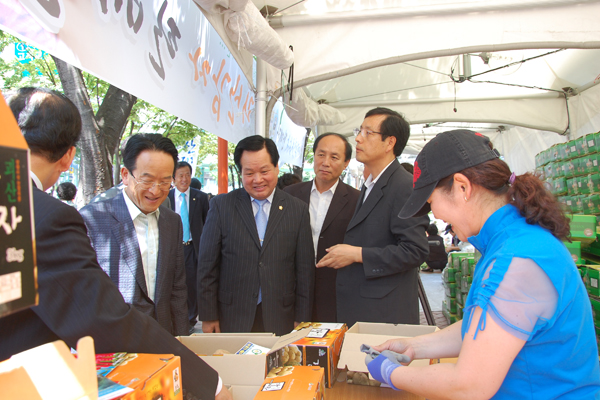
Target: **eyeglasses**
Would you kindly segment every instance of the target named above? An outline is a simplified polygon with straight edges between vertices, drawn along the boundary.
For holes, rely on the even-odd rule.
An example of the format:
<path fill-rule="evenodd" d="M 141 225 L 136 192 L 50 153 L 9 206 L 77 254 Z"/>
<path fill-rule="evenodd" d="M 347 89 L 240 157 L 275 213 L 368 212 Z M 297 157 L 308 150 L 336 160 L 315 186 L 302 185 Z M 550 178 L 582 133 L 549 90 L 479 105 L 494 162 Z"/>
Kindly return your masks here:
<path fill-rule="evenodd" d="M 134 179 L 139 187 L 145 190 L 153 189 L 156 185 L 161 191 L 165 191 L 170 190 L 171 186 L 171 181 L 167 182 L 162 182 L 158 183 L 150 181 L 140 180 L 139 180 L 130 172 L 131 175 Z"/>
<path fill-rule="evenodd" d="M 353 131 L 354 136 L 357 137 L 360 133 L 366 139 L 374 134 L 381 134 L 381 132 L 372 131 L 368 130 L 365 128 L 355 128 Z"/>

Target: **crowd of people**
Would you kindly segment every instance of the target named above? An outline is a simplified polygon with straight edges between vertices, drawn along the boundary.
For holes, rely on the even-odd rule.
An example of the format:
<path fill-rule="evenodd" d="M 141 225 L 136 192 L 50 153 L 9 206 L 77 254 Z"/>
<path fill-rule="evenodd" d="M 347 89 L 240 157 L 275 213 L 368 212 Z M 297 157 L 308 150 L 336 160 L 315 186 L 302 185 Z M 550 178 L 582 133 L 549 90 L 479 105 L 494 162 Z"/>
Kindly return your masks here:
<path fill-rule="evenodd" d="M 181 357 L 185 399 L 232 398 L 216 372 L 173 337 L 188 334 L 200 320 L 203 332 L 272 332 L 283 336 L 303 321 L 342 322 L 352 326 L 356 321 L 419 324 L 418 271 L 424 261 L 432 269 L 443 267 L 446 250 L 435 226 L 429 223 L 428 211 L 450 223 L 459 240 L 471 242 L 482 254 L 467 301 L 464 320 L 432 335 L 386 342 L 374 349 L 397 351 L 413 359 L 458 356 L 458 363 L 418 368 L 401 366 L 382 354 L 367 365 L 373 376 L 390 385 L 432 398 L 510 398 L 516 393 L 526 398 L 585 396 L 599 392 L 600 377 L 591 311 L 587 297 L 572 260 L 559 239 L 568 236 L 568 223 L 558 206 L 536 177 L 527 174 L 515 177 L 485 137 L 467 130 L 442 133 L 425 145 L 410 173 L 397 160 L 409 140 L 410 126 L 401 114 L 386 108 L 373 108 L 355 131 L 357 158 L 369 173 L 360 192 L 339 180 L 353 153 L 346 136 L 331 132 L 317 136 L 313 147 L 315 179 L 291 185 L 279 178 L 279 153 L 273 140 L 257 135 L 242 139 L 235 148 L 234 160 L 242 179 L 242 188 L 209 199 L 205 193 L 192 187 L 192 167 L 179 161 L 172 140 L 155 134 L 132 135 L 123 150 L 122 189 L 77 210 L 44 193 L 70 166 L 81 131 L 81 119 L 75 106 L 62 94 L 42 88 L 22 88 L 7 100 L 30 148 L 40 304 L 0 319 L 0 361 L 31 347 L 62 338 L 72 348 L 81 336 L 93 336 L 97 352 L 173 353 Z M 581 357 L 593 350 L 595 357 Z"/>

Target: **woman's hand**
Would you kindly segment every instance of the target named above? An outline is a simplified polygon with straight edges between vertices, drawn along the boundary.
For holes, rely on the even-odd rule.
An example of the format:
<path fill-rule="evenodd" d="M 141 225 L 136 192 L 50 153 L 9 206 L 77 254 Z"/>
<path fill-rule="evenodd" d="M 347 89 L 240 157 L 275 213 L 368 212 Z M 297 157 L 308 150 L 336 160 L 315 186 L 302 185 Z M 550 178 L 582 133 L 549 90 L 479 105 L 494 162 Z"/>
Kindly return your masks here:
<path fill-rule="evenodd" d="M 410 339 L 401 338 L 396 339 L 391 339 L 378 346 L 371 346 L 375 350 L 381 352 L 385 350 L 390 350 L 397 353 L 406 355 L 410 358 L 410 362 L 406 363 L 403 363 L 403 365 L 407 365 L 415 359 L 415 351 L 411 344 Z"/>

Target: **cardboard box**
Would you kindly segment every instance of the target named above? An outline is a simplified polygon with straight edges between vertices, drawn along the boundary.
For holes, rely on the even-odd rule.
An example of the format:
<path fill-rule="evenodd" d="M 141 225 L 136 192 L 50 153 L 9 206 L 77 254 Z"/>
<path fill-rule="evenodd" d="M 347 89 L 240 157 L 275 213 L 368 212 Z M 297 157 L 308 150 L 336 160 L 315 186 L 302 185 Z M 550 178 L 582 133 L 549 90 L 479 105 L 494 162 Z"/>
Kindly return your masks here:
<path fill-rule="evenodd" d="M 443 269 L 442 274 L 442 278 L 443 282 L 448 283 L 456 283 L 455 276 L 457 269 L 456 269 L 450 265 L 449 265 Z"/>
<path fill-rule="evenodd" d="M 590 301 L 591 303 L 593 316 L 595 325 L 600 325 L 600 299 L 598 298 L 594 298 L 590 297 Z"/>
<path fill-rule="evenodd" d="M 255 396 L 261 388 L 261 385 L 252 386 L 236 385 L 226 385 L 227 389 L 228 389 L 232 396 L 233 400 L 253 400 Z"/>
<path fill-rule="evenodd" d="M 360 351 L 361 344 L 375 345 L 379 345 L 390 339 L 402 337 L 412 337 L 432 333 L 439 330 L 436 326 L 393 324 L 361 322 L 357 322 L 346 332 L 338 366 L 339 369 L 348 369 L 347 382 L 355 384 L 364 384 L 372 386 L 379 386 L 378 382 L 372 379 L 365 364 L 365 354 Z M 414 360 L 410 365 L 419 366 L 429 365 L 432 360 Z"/>
<path fill-rule="evenodd" d="M 293 343 L 289 348 L 296 346 L 300 353 L 302 358 L 301 365 L 306 366 L 319 366 L 324 368 L 325 372 L 325 386 L 330 389 L 335 382 L 337 374 L 337 367 L 344 338 L 345 333 L 348 329 L 345 323 L 310 323 L 310 332 L 303 338 Z M 305 323 L 301 323 L 298 328 L 303 327 Z M 286 363 L 283 365 L 294 365 Z"/>
<path fill-rule="evenodd" d="M 585 140 L 586 140 L 588 149 L 588 153 L 595 153 L 599 151 L 599 147 L 598 146 L 600 143 L 598 143 L 597 137 L 597 133 L 591 133 L 584 136 Z"/>
<path fill-rule="evenodd" d="M 265 379 L 260 389 L 253 400 L 322 400 L 325 398 L 324 381 L 324 369 L 320 367 L 310 366 L 284 367 L 279 373 L 286 374 L 282 376 L 274 375 Z"/>
<path fill-rule="evenodd" d="M 267 372 L 273 368 L 283 366 L 283 348 L 309 334 L 308 328 L 300 331 L 291 333 L 281 337 L 264 335 L 264 336 L 255 335 L 205 334 L 197 336 L 178 337 L 181 343 L 197 354 L 214 369 L 218 371 L 224 383 L 228 385 L 251 386 L 259 386 L 263 381 Z M 242 347 L 249 341 L 272 350 L 267 354 L 255 355 L 234 355 Z M 231 354 L 213 355 L 219 349 L 227 350 Z"/>
<path fill-rule="evenodd" d="M 460 291 L 464 293 L 468 293 L 470 289 L 472 282 L 472 277 L 470 276 L 463 276 L 461 280 Z"/>
<path fill-rule="evenodd" d="M 566 214 L 571 220 L 570 228 L 571 232 L 571 240 L 578 241 L 582 242 L 582 245 L 588 244 L 596 240 L 596 227 L 597 221 L 595 216 L 591 215 L 574 215 Z"/>
<path fill-rule="evenodd" d="M 134 391 L 124 396 L 122 400 L 152 400 L 156 399 L 167 400 L 183 400 L 183 394 L 181 384 L 181 366 L 180 357 L 169 354 L 136 354 L 135 357 L 125 363 L 118 366 L 111 372 L 106 377 L 120 384 L 134 389 Z"/>
<path fill-rule="evenodd" d="M 581 242 L 563 242 L 563 243 L 572 256 L 573 260 L 576 264 L 582 264 L 581 253 Z"/>
<path fill-rule="evenodd" d="M 456 294 L 456 299 L 457 305 L 464 306 L 467 297 L 467 293 L 462 293 L 461 291 L 457 291 Z"/>
<path fill-rule="evenodd" d="M 450 313 L 456 314 L 457 303 L 456 298 L 453 298 L 445 296 L 445 299 L 443 300 L 442 309 L 443 310 L 445 309 Z"/>
<path fill-rule="evenodd" d="M 450 297 L 455 298 L 456 296 L 457 291 L 460 291 L 460 284 L 456 283 L 447 283 L 443 282 L 443 284 L 445 291 L 446 296 Z"/>
<path fill-rule="evenodd" d="M 586 273 L 583 279 L 588 293 L 589 295 L 599 297 L 600 295 L 600 289 L 599 285 L 600 277 L 600 266 L 590 265 L 586 265 Z"/>

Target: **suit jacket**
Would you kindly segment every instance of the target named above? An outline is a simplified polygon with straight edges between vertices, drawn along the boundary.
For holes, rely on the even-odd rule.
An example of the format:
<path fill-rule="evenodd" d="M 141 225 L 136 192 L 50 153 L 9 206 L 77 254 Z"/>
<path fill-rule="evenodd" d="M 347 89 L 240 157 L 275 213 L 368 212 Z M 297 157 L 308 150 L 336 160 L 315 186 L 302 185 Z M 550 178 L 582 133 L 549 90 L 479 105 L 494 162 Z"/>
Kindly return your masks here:
<path fill-rule="evenodd" d="M 189 203 L 189 215 L 190 231 L 195 251 L 197 255 L 199 250 L 200 239 L 207 216 L 209 207 L 209 200 L 207 194 L 199 190 L 190 187 L 190 199 L 186 199 Z M 175 197 L 174 199 L 175 189 L 171 189 L 168 196 L 170 202 L 170 206 L 173 211 L 175 211 Z"/>
<path fill-rule="evenodd" d="M 218 378 L 217 373 L 160 326 L 157 322 L 125 303 L 117 288 L 99 266 L 89 240 L 83 220 L 76 209 L 35 188 L 33 194 L 39 300 L 38 305 L 0 319 L 0 361 L 25 350 L 57 340 L 64 340 L 68 346 L 75 347 L 78 339 L 88 335 L 93 337 L 96 353 L 122 352 L 172 354 L 181 356 L 183 389 L 203 399 L 214 399 Z"/>
<path fill-rule="evenodd" d="M 307 205 L 281 190 L 275 190 L 262 247 L 258 235 L 250 197 L 243 188 L 212 198 L 200 246 L 198 265 L 198 297 L 199 319 L 203 321 L 219 320 L 222 332 L 249 332 L 253 325 L 260 287 L 262 291 L 263 322 L 266 331 L 281 335 L 292 331 L 294 321 L 309 321 L 312 309 L 314 281 L 314 253 Z"/>
<path fill-rule="evenodd" d="M 428 216 L 406 219 L 401 219 L 397 216 L 412 192 L 412 176 L 395 159 L 377 181 L 363 204 L 359 199 L 354 215 L 347 228 L 344 243 L 361 247 L 363 263 L 354 263 L 338 270 L 337 279 L 337 300 L 338 320 L 352 326 L 356 321 L 394 323 L 419 324 L 418 287 L 418 267 L 427 259 L 429 248 L 425 230 L 429 223 Z"/>
<path fill-rule="evenodd" d="M 158 220 L 159 242 L 156 283 L 154 301 L 149 298 L 141 257 L 140 249 L 132 219 L 124 199 L 125 194 L 121 193 L 113 198 L 102 202 L 91 203 L 80 210 L 86 224 L 91 243 L 96 251 L 99 264 L 119 289 L 127 303 L 131 304 L 142 312 L 154 318 L 168 331 L 175 335 L 189 335 L 187 303 L 187 288 L 185 282 L 185 274 L 182 241 L 182 224 L 179 216 L 164 206 L 160 206 L 160 215 Z"/>
<path fill-rule="evenodd" d="M 360 192 L 348 185 L 340 181 L 333 196 L 322 226 L 317 246 L 316 258 L 317 262 L 326 255 L 326 249 L 343 242 L 346 229 L 353 215 Z M 332 268 L 320 268 L 315 271 L 315 297 L 311 322 L 337 322 L 336 309 L 336 282 L 337 270 Z M 305 202 L 310 206 L 310 198 L 313 181 L 299 183 L 286 187 L 285 191 Z"/>

